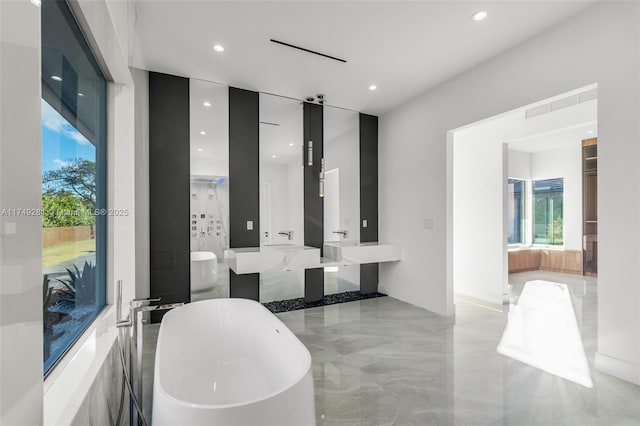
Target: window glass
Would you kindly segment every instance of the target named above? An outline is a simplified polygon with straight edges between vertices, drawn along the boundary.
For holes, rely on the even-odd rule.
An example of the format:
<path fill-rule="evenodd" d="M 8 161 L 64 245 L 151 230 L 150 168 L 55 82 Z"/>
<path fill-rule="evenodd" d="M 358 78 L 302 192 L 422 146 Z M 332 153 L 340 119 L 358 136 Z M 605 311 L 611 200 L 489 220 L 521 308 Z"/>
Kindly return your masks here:
<path fill-rule="evenodd" d="M 65 1 L 44 0 L 41 5 L 42 67 L 42 140 L 43 274 L 42 290 L 43 296 L 44 372 L 48 372 L 96 316 L 105 304 L 106 249 L 106 184 L 106 81 Z"/>
<path fill-rule="evenodd" d="M 533 243 L 538 244 L 563 245 L 563 178 L 550 179 L 533 181 L 533 206 L 534 210 L 533 237 Z"/>
<path fill-rule="evenodd" d="M 507 208 L 508 228 L 508 244 L 523 244 L 525 241 L 524 225 L 525 203 L 525 184 L 524 180 L 510 179 L 508 181 L 508 204 Z"/>

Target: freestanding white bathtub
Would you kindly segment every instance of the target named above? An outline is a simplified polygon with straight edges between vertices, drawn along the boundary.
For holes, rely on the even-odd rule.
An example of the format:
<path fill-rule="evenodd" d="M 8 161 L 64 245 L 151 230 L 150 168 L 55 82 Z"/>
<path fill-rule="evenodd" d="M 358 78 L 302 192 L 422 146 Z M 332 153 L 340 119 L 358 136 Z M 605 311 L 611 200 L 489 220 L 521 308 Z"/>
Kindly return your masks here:
<path fill-rule="evenodd" d="M 212 299 L 189 304 L 168 312 L 162 320 L 157 343 L 154 378 L 152 424 L 156 426 L 170 425 L 279 426 L 315 425 L 314 392 L 310 353 L 291 331 L 273 314 L 257 302 L 245 299 Z"/>
<path fill-rule="evenodd" d="M 213 288 L 217 280 L 217 257 L 214 252 L 199 251 L 197 252 L 191 252 L 190 256 L 191 268 L 191 292 L 201 292 Z"/>

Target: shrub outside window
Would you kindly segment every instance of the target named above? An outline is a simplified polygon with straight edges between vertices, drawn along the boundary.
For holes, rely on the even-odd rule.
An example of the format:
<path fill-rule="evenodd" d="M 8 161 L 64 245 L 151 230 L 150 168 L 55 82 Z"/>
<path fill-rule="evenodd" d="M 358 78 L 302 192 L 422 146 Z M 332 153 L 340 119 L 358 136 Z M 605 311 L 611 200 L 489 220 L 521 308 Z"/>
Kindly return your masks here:
<path fill-rule="evenodd" d="M 537 180 L 532 182 L 533 190 L 533 213 L 534 217 L 533 226 L 533 244 L 563 245 L 563 202 L 564 178 L 554 178 L 556 179 Z"/>

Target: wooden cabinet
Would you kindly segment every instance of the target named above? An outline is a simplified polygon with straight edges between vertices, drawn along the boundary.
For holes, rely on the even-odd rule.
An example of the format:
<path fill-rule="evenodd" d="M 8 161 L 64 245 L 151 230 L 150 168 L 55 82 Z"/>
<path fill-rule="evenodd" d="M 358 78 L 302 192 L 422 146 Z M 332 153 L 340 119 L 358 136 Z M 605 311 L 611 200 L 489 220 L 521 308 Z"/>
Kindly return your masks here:
<path fill-rule="evenodd" d="M 598 222 L 597 207 L 597 164 L 598 160 L 597 149 L 597 138 L 582 140 L 582 166 L 583 188 L 583 271 L 584 275 L 597 275 L 597 226 Z"/>

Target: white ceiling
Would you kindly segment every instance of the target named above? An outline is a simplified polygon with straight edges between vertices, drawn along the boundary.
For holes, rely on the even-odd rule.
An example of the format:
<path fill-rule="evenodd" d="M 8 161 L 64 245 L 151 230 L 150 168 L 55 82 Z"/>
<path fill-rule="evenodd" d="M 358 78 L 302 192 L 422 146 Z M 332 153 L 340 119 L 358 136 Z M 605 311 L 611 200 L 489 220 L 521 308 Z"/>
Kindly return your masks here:
<path fill-rule="evenodd" d="M 285 2 L 136 0 L 137 15 L 131 65 L 139 68 L 214 81 L 238 87 L 297 98 L 324 93 L 329 104 L 380 115 L 402 102 L 526 40 L 592 5 L 594 1 L 396 1 L 377 2 L 363 1 L 301 1 Z M 271 37 L 348 60 L 346 64 L 271 43 Z M 471 14 L 485 8 L 490 16 L 483 22 L 472 21 Z M 219 43 L 225 47 L 224 53 L 215 53 L 211 47 Z M 379 89 L 372 92 L 367 89 L 373 83 Z"/>
<path fill-rule="evenodd" d="M 530 153 L 545 151 L 562 148 L 570 146 L 579 146 L 582 140 L 597 137 L 597 122 L 589 122 L 589 123 L 567 128 L 556 130 L 545 134 L 537 135 L 514 142 L 509 142 L 508 146 L 510 150 L 520 151 Z"/>

